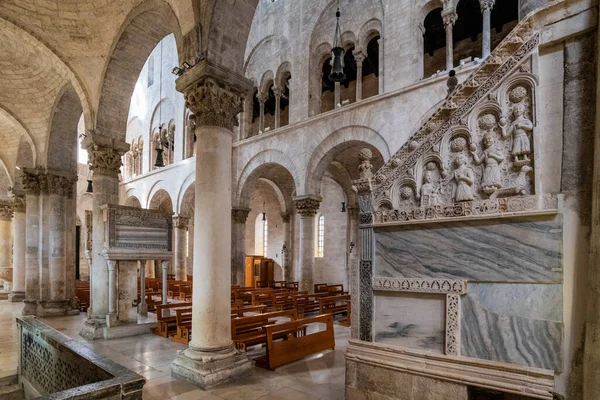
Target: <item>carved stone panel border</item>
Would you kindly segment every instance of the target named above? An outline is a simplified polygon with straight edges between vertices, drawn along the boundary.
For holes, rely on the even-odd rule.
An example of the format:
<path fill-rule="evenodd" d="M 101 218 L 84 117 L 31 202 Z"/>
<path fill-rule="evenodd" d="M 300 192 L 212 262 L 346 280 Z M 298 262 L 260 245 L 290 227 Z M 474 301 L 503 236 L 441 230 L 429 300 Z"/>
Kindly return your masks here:
<path fill-rule="evenodd" d="M 392 291 L 413 292 L 432 293 L 455 294 L 466 294 L 467 286 L 467 281 L 462 280 L 442 279 L 413 278 L 374 277 L 372 287 L 374 291 Z"/>
<path fill-rule="evenodd" d="M 361 340 L 372 342 L 373 301 L 373 291 L 370 283 L 372 279 L 372 261 L 366 261 L 362 260 L 360 264 L 360 318 L 359 335 Z"/>
<path fill-rule="evenodd" d="M 446 319 L 445 342 L 445 354 L 458 356 L 460 353 L 460 321 L 461 299 L 460 295 L 456 294 L 446 294 Z"/>

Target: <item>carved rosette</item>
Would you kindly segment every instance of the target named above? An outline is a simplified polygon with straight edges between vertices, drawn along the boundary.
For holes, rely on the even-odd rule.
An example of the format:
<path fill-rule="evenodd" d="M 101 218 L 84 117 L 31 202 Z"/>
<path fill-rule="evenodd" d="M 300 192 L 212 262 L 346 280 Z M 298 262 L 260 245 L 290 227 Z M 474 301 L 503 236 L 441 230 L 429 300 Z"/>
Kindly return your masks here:
<path fill-rule="evenodd" d="M 213 78 L 207 78 L 202 82 L 186 90 L 185 95 L 186 105 L 196 116 L 196 126 L 215 126 L 225 128 L 231 131 L 234 126 L 238 126 L 237 116 L 243 109 L 241 97 L 226 87 L 222 87 Z"/>
<path fill-rule="evenodd" d="M 10 221 L 12 219 L 13 213 L 13 206 L 12 202 L 6 201 L 0 201 L 0 220 L 6 221 Z"/>
<path fill-rule="evenodd" d="M 175 229 L 186 230 L 188 230 L 189 227 L 190 217 L 177 216 L 173 218 L 173 225 Z"/>
<path fill-rule="evenodd" d="M 26 200 L 25 196 L 15 195 L 13 199 L 13 209 L 15 213 L 25 213 L 26 211 Z"/>
<path fill-rule="evenodd" d="M 307 217 L 315 216 L 319 208 L 320 202 L 323 200 L 319 197 L 308 196 L 304 197 L 295 198 L 294 201 L 295 207 L 299 215 Z"/>
<path fill-rule="evenodd" d="M 232 222 L 232 223 L 245 224 L 250 211 L 250 209 L 240 208 L 233 208 L 231 212 Z"/>
<path fill-rule="evenodd" d="M 123 153 L 111 148 L 102 147 L 98 145 L 93 145 L 88 150 L 88 163 L 89 167 L 94 173 L 94 175 L 98 175 L 117 178 L 120 171 L 120 167 L 122 166 L 122 158 Z"/>

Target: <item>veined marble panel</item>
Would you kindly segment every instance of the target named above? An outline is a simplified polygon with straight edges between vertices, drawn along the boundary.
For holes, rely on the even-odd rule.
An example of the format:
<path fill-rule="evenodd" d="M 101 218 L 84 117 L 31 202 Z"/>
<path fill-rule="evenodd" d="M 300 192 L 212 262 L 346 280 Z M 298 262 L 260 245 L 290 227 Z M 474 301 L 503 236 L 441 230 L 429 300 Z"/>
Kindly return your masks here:
<path fill-rule="evenodd" d="M 559 283 L 562 279 L 562 218 L 558 216 L 552 219 L 542 218 L 529 218 L 506 221 L 473 221 L 426 225 L 415 227 L 380 228 L 375 230 L 376 259 L 374 275 L 386 277 L 463 279 L 471 281 Z"/>
<path fill-rule="evenodd" d="M 477 294 L 480 304 L 487 310 L 496 314 L 559 322 L 563 322 L 563 293 L 561 284 L 508 284 L 486 283 L 473 283 L 469 285 L 468 293 Z"/>
<path fill-rule="evenodd" d="M 515 316 L 504 316 L 486 310 L 479 301 L 477 294 L 468 294 L 462 297 L 461 338 L 461 355 L 464 356 L 542 368 L 561 372 L 563 368 L 563 324 L 558 322 L 531 319 Z"/>
<path fill-rule="evenodd" d="M 374 327 L 374 341 L 380 343 L 423 350 L 443 354 L 444 352 L 446 305 L 446 295 L 417 293 L 387 292 L 385 293 L 377 293 L 374 297 L 375 304 Z"/>

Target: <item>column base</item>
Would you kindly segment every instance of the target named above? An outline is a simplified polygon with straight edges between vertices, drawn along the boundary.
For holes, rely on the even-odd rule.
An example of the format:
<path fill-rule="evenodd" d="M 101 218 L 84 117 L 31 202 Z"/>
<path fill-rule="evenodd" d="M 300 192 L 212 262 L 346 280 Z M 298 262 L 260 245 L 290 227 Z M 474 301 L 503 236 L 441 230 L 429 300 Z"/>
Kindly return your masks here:
<path fill-rule="evenodd" d="M 152 329 L 156 327 L 156 322 L 152 322 L 132 323 L 119 325 L 111 314 L 104 317 L 98 317 L 88 318 L 85 322 L 79 334 L 82 337 L 88 340 L 112 339 L 126 337 L 148 334 L 152 333 Z"/>
<path fill-rule="evenodd" d="M 38 301 L 37 309 L 35 315 L 41 317 L 65 316 L 70 315 L 79 315 L 79 310 L 73 308 L 69 300 L 63 300 L 61 301 Z"/>
<path fill-rule="evenodd" d="M 179 353 L 171 365 L 171 376 L 185 380 L 204 389 L 212 388 L 227 382 L 250 374 L 252 364 L 245 354 L 236 350 L 232 345 L 212 351 L 200 351 L 189 348 Z"/>
<path fill-rule="evenodd" d="M 25 305 L 22 311 L 22 315 L 24 316 L 31 315 L 37 315 L 37 310 L 38 304 L 37 300 L 31 300 L 25 299 L 24 301 Z"/>
<path fill-rule="evenodd" d="M 25 292 L 17 292 L 13 291 L 10 295 L 9 293 L 8 300 L 11 302 L 23 302 L 25 299 Z"/>

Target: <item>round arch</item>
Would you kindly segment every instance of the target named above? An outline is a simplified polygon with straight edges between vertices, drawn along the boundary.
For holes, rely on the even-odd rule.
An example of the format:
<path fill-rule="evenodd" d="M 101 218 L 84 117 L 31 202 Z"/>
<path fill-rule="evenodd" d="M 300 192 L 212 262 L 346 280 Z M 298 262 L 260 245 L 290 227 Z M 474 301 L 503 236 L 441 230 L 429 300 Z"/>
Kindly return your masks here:
<path fill-rule="evenodd" d="M 129 196 L 125 201 L 124 205 L 129 207 L 142 208 L 140 200 L 135 196 L 133 195 L 131 196 Z"/>
<path fill-rule="evenodd" d="M 171 197 L 167 191 L 163 189 L 159 189 L 151 196 L 148 205 L 148 209 L 153 209 L 162 211 L 173 214 L 173 203 Z"/>

